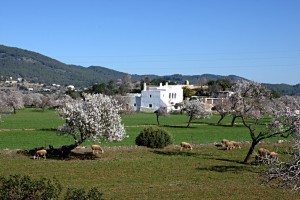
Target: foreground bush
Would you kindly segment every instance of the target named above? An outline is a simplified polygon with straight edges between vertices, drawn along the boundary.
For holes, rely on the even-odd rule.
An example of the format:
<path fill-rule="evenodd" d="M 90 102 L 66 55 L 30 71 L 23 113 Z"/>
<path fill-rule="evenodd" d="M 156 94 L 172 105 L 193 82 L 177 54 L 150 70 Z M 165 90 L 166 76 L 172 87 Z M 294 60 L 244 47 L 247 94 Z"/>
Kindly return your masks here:
<path fill-rule="evenodd" d="M 58 199 L 59 196 L 61 192 L 61 186 L 55 178 L 52 180 L 46 178 L 42 178 L 37 180 L 33 180 L 28 176 L 14 175 L 10 175 L 8 178 L 0 177 L 0 199 L 3 200 L 21 199 L 24 200 L 39 200 L 54 199 Z"/>
<path fill-rule="evenodd" d="M 148 127 L 143 130 L 140 133 L 137 137 L 135 141 L 136 145 L 141 146 L 145 146 L 151 148 L 163 148 L 173 143 L 173 138 L 171 134 L 164 130 L 160 128 L 156 127 Z"/>
<path fill-rule="evenodd" d="M 3 200 L 50 200 L 59 199 L 62 189 L 61 185 L 55 177 L 53 180 L 45 178 L 41 178 L 37 180 L 32 180 L 29 176 L 23 175 L 25 176 L 17 175 L 11 175 L 7 178 L 0 176 L 0 199 Z M 98 200 L 104 199 L 102 197 L 103 193 L 100 192 L 94 187 L 87 192 L 82 188 L 78 189 L 72 188 L 68 188 L 64 199 L 67 200 Z"/>
<path fill-rule="evenodd" d="M 68 188 L 65 198 L 65 200 L 73 200 L 77 199 L 84 200 L 100 200 L 104 199 L 102 197 L 103 193 L 99 192 L 94 186 L 90 191 L 86 193 L 84 189 L 80 188 L 78 189 L 72 188 Z"/>

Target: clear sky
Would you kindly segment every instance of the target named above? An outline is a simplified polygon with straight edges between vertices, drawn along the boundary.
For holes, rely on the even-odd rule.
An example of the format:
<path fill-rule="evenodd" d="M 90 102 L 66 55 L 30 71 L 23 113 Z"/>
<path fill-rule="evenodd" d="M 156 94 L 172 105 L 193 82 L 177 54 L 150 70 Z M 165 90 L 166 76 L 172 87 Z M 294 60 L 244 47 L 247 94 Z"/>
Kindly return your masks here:
<path fill-rule="evenodd" d="M 279 83 L 296 84 L 300 83 L 300 0 L 53 0 L 49 1 L 37 0 L 0 0 L 0 44 L 35 51 L 65 63 L 79 65 L 87 67 L 92 65 L 105 67 L 126 73 L 142 75 L 146 74 L 165 75 L 177 74 L 190 75 L 199 75 L 207 73 L 219 75 L 237 75 L 257 82 L 268 83 Z"/>

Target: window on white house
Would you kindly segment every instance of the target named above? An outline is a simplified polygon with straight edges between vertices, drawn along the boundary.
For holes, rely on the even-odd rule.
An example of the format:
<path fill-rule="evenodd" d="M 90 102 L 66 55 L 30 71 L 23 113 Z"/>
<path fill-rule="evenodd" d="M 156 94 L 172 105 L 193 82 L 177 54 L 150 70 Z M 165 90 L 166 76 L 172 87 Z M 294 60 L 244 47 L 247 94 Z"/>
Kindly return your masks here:
<path fill-rule="evenodd" d="M 152 97 L 151 93 L 150 95 L 150 99 Z"/>
<path fill-rule="evenodd" d="M 134 103 L 134 107 L 136 107 L 136 103 Z"/>
<path fill-rule="evenodd" d="M 149 107 L 152 108 L 152 104 L 149 104 Z"/>
<path fill-rule="evenodd" d="M 171 99 L 171 93 L 169 93 L 169 99 Z"/>
<path fill-rule="evenodd" d="M 176 93 L 174 93 L 174 98 L 176 98 Z"/>

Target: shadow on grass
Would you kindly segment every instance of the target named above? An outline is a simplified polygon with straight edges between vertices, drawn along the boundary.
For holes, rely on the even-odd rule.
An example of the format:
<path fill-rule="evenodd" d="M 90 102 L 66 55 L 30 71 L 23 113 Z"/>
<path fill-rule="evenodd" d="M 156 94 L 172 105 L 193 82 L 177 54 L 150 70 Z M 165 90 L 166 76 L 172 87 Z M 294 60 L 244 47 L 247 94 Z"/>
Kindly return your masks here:
<path fill-rule="evenodd" d="M 196 170 L 205 171 L 210 171 L 223 173 L 224 172 L 233 172 L 235 173 L 248 171 L 249 172 L 254 172 L 254 169 L 250 167 L 247 165 L 218 165 L 216 166 L 206 167 L 200 168 L 196 168 Z"/>
<path fill-rule="evenodd" d="M 57 128 L 40 128 L 42 129 L 37 129 L 40 131 L 57 131 Z"/>
<path fill-rule="evenodd" d="M 71 145 L 65 146 L 65 145 L 59 148 L 53 148 L 50 144 L 48 149 L 44 149 L 47 151 L 46 158 L 46 159 L 61 160 L 94 160 L 99 158 L 91 152 L 87 151 L 88 152 L 75 152 L 71 150 L 73 150 L 75 145 Z M 41 150 L 45 148 L 43 147 L 38 147 L 40 148 L 36 148 L 27 150 L 21 150 L 17 151 L 18 154 L 22 154 L 32 158 L 30 159 L 34 159 L 33 155 L 34 156 L 37 156 L 36 152 L 39 150 Z M 39 159 L 44 159 L 43 157 L 39 157 Z"/>
<path fill-rule="evenodd" d="M 229 128 L 236 127 L 244 127 L 244 125 L 242 124 L 234 124 L 233 127 L 230 123 L 224 124 L 220 123 L 219 125 L 217 122 L 191 122 L 191 126 L 193 124 L 197 125 L 196 124 L 208 125 L 211 126 L 216 126 Z"/>
<path fill-rule="evenodd" d="M 166 151 L 158 150 L 154 150 L 150 152 L 160 155 L 171 156 L 181 155 L 182 156 L 198 156 L 199 154 L 191 152 L 192 151 Z"/>
<path fill-rule="evenodd" d="M 160 127 L 174 128 L 189 128 L 187 129 L 193 128 L 197 128 L 195 127 L 188 127 L 185 125 L 160 125 Z"/>
<path fill-rule="evenodd" d="M 37 112 L 44 113 L 45 112 L 46 114 L 47 109 L 37 108 L 32 108 L 31 112 Z"/>

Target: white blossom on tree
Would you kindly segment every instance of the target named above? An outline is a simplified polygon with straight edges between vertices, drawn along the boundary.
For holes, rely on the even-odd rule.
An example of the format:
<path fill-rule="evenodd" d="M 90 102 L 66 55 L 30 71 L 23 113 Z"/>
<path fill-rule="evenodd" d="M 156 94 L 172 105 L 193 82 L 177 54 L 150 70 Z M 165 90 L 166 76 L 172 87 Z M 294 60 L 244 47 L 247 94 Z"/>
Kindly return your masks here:
<path fill-rule="evenodd" d="M 28 93 L 30 94 L 26 94 L 24 97 L 24 99 L 25 105 L 27 105 L 33 107 L 39 108 L 42 103 L 43 94 L 39 93 Z"/>
<path fill-rule="evenodd" d="M 121 108 L 120 113 L 123 114 L 132 114 L 136 111 L 134 111 L 134 106 L 130 104 L 130 98 L 127 97 L 129 96 L 123 96 L 116 94 L 118 95 L 114 95 L 113 98 L 116 99 L 121 106 Z"/>
<path fill-rule="evenodd" d="M 298 190 L 300 187 L 300 115 L 299 111 L 300 105 L 299 97 L 282 97 L 273 105 L 279 107 L 276 112 L 273 112 L 273 115 L 276 116 L 270 125 L 270 129 L 274 131 L 281 132 L 287 131 L 292 133 L 292 151 L 288 153 L 290 157 L 286 160 L 271 166 L 263 173 L 266 183 L 272 184 L 293 190 Z"/>
<path fill-rule="evenodd" d="M 245 163 L 249 162 L 250 158 L 254 151 L 256 145 L 261 141 L 265 139 L 277 136 L 283 137 L 287 137 L 294 133 L 294 122 L 291 116 L 290 108 L 283 103 L 282 99 L 272 99 L 271 92 L 260 84 L 255 82 L 239 81 L 233 87 L 233 91 L 235 92 L 232 96 L 235 100 L 235 110 L 231 111 L 241 118 L 244 125 L 249 131 L 252 141 L 252 142 L 244 162 Z M 271 119 L 269 122 L 263 122 L 265 115 L 269 115 Z M 262 124 L 260 123 L 265 123 L 265 128 L 257 128 Z"/>
<path fill-rule="evenodd" d="M 23 108 L 24 106 L 23 98 L 23 94 L 21 92 L 17 91 L 10 91 L 8 92 L 1 92 L 0 95 L 0 107 L 2 111 L 7 112 L 12 112 L 15 114 L 16 114 L 16 110 L 19 109 Z"/>
<path fill-rule="evenodd" d="M 62 117 L 66 119 L 66 125 L 60 128 L 60 130 L 65 132 L 73 137 L 77 146 L 87 139 L 89 139 L 95 142 L 99 142 L 100 140 L 117 141 L 121 141 L 126 135 L 124 126 L 121 123 L 121 118 L 119 114 L 121 107 L 116 100 L 109 96 L 104 95 L 100 94 L 83 94 L 84 99 L 75 100 L 73 99 L 65 103 L 63 107 L 58 109 L 59 113 Z"/>
<path fill-rule="evenodd" d="M 184 106 L 185 110 L 187 113 L 189 117 L 189 121 L 188 122 L 187 127 L 189 127 L 192 120 L 199 119 L 210 118 L 212 114 L 211 110 L 205 107 L 205 104 L 201 102 L 198 100 L 190 100 L 192 101 L 187 101 Z"/>
<path fill-rule="evenodd" d="M 162 116 L 167 116 L 168 112 L 167 110 L 167 106 L 165 105 L 160 106 L 154 113 L 156 114 L 157 123 L 159 127 L 160 124 L 159 121 L 159 117 Z"/>
<path fill-rule="evenodd" d="M 216 111 L 220 114 L 220 118 L 217 123 L 219 125 L 223 119 L 224 119 L 226 115 L 230 113 L 232 106 L 231 102 L 228 98 L 224 98 L 224 99 L 219 100 L 215 103 L 214 107 L 215 111 Z"/>

